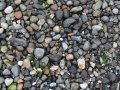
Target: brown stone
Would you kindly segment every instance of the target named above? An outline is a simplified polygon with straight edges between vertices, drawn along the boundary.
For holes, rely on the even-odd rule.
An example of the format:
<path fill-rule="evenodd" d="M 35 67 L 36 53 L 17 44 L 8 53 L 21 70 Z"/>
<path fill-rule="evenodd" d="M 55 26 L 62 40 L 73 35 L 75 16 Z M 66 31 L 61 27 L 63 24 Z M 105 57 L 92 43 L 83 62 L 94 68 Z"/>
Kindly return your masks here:
<path fill-rule="evenodd" d="M 74 58 L 73 55 L 74 54 L 68 54 L 66 57 L 67 60 L 72 60 Z"/>
<path fill-rule="evenodd" d="M 32 30 L 34 29 L 30 26 L 27 26 L 26 29 L 30 32 L 34 31 Z"/>

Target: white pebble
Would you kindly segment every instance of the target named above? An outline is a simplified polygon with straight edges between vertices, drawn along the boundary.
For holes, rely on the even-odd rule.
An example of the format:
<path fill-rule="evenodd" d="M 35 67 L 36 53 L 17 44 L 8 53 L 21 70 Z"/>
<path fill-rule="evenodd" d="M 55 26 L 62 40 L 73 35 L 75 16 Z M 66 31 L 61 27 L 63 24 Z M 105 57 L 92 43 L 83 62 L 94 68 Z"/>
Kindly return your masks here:
<path fill-rule="evenodd" d="M 117 43 L 115 41 L 113 44 L 113 48 L 116 48 L 117 47 Z"/>
<path fill-rule="evenodd" d="M 4 31 L 4 29 L 2 28 L 0 28 L 0 33 L 1 35 Z"/>
<path fill-rule="evenodd" d="M 115 14 L 118 14 L 119 10 L 116 8 L 115 8 L 111 11 Z"/>
<path fill-rule="evenodd" d="M 11 6 L 7 6 L 9 7 L 5 8 L 4 12 L 7 14 L 11 13 L 13 11 L 13 7 Z"/>
<path fill-rule="evenodd" d="M 81 85 L 80 83 L 80 87 L 83 89 L 86 89 L 88 85 L 87 83 L 83 83 Z"/>
<path fill-rule="evenodd" d="M 23 65 L 23 61 L 18 61 L 18 65 L 21 66 Z"/>
<path fill-rule="evenodd" d="M 78 66 L 81 70 L 84 69 L 85 69 L 85 59 L 84 58 L 80 58 L 77 60 Z"/>
<path fill-rule="evenodd" d="M 3 29 L 7 29 L 8 28 L 8 24 L 4 22 L 3 23 L 2 21 L 1 26 Z"/>

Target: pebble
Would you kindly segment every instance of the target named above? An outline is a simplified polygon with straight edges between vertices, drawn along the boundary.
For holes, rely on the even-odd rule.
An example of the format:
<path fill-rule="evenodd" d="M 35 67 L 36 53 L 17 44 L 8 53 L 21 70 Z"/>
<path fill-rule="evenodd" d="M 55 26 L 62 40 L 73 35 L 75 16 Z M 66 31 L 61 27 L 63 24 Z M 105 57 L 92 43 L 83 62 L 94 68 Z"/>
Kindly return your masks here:
<path fill-rule="evenodd" d="M 70 11 L 70 12 L 74 12 L 74 13 L 78 12 L 82 10 L 82 7 L 80 6 L 76 6 L 78 7 L 73 7 Z"/>
<path fill-rule="evenodd" d="M 70 73 L 75 74 L 77 73 L 77 67 L 75 65 L 71 65 L 68 69 Z"/>
<path fill-rule="evenodd" d="M 12 84 L 13 80 L 12 78 L 6 78 L 5 81 L 6 86 L 10 86 L 8 85 Z"/>
<path fill-rule="evenodd" d="M 70 0 L 69 1 L 68 0 L 66 4 L 69 6 L 70 6 L 74 3 Z"/>
<path fill-rule="evenodd" d="M 78 90 L 79 86 L 79 84 L 77 83 L 71 83 L 71 90 Z"/>
<path fill-rule="evenodd" d="M 34 30 L 38 30 L 39 29 L 38 25 L 34 24 L 36 23 L 31 23 L 30 25 Z"/>
<path fill-rule="evenodd" d="M 45 23 L 45 19 L 41 19 L 36 23 L 40 26 L 41 26 Z M 37 22 L 37 19 L 36 20 Z"/>
<path fill-rule="evenodd" d="M 64 42 L 62 42 L 62 46 L 64 50 L 67 50 L 68 49 L 68 45 Z"/>
<path fill-rule="evenodd" d="M 109 74 L 108 72 L 108 77 L 110 81 L 115 81 L 116 77 L 116 75 L 114 73 L 110 72 Z"/>
<path fill-rule="evenodd" d="M 93 9 L 95 10 L 100 9 L 102 5 L 102 2 L 103 1 L 99 0 L 94 4 L 93 5 Z"/>
<path fill-rule="evenodd" d="M 47 0 L 47 3 L 50 4 L 54 4 L 54 1 L 52 0 Z"/>
<path fill-rule="evenodd" d="M 101 30 L 103 28 L 99 25 L 93 25 L 92 28 L 92 30 L 97 31 Z"/>
<path fill-rule="evenodd" d="M 59 34 L 58 34 L 54 36 L 53 39 L 53 40 L 57 40 L 60 39 L 61 35 Z"/>
<path fill-rule="evenodd" d="M 55 22 L 51 19 L 47 19 L 47 23 L 48 23 L 50 27 L 54 27 L 55 26 Z"/>
<path fill-rule="evenodd" d="M 102 5 L 102 9 L 106 9 L 104 8 L 108 7 L 108 5 L 106 1 L 107 0 L 104 0 Z"/>
<path fill-rule="evenodd" d="M 16 0 L 14 1 L 16 5 L 17 5 L 21 4 L 21 0 Z"/>
<path fill-rule="evenodd" d="M 49 59 L 47 56 L 43 57 L 41 61 L 39 62 L 44 63 L 44 66 L 48 66 L 47 65 L 49 61 Z"/>
<path fill-rule="evenodd" d="M 52 61 L 56 62 L 60 62 L 60 61 L 62 57 L 62 55 L 58 53 L 56 54 L 50 55 L 50 57 L 49 57 Z"/>
<path fill-rule="evenodd" d="M 16 13 L 15 11 L 15 16 L 17 19 L 21 19 L 22 17 L 22 12 L 21 11 L 17 11 Z"/>
<path fill-rule="evenodd" d="M 54 82 L 52 83 L 50 83 L 50 87 L 56 87 L 57 84 Z"/>
<path fill-rule="evenodd" d="M 6 69 L 5 69 L 2 74 L 5 75 L 10 75 L 11 74 L 10 70 Z"/>
<path fill-rule="evenodd" d="M 14 56 L 7 54 L 5 54 L 6 59 L 11 60 L 9 61 L 13 61 L 14 60 Z"/>
<path fill-rule="evenodd" d="M 8 14 L 12 13 L 13 9 L 13 7 L 11 6 L 7 6 L 4 11 L 7 15 Z"/>
<path fill-rule="evenodd" d="M 102 15 L 101 20 L 105 22 L 109 22 L 109 17 L 107 16 L 103 16 Z"/>
<path fill-rule="evenodd" d="M 1 35 L 4 31 L 4 29 L 2 28 L 0 28 L 0 33 Z"/>
<path fill-rule="evenodd" d="M 70 60 L 74 59 L 74 58 L 73 54 L 67 54 L 66 56 L 66 60 Z"/>
<path fill-rule="evenodd" d="M 48 37 L 47 38 L 46 36 L 45 41 L 48 45 L 52 40 L 52 38 Z"/>
<path fill-rule="evenodd" d="M 11 70 L 13 74 L 15 77 L 19 75 L 20 70 L 18 65 L 17 64 L 13 66 L 12 66 Z"/>
<path fill-rule="evenodd" d="M 5 9 L 6 5 L 6 3 L 4 2 L 0 2 L 0 11 Z"/>
<path fill-rule="evenodd" d="M 60 26 L 58 26 L 56 25 L 53 29 L 54 32 L 59 33 L 61 31 Z"/>
<path fill-rule="evenodd" d="M 93 12 L 93 16 L 97 16 L 96 17 L 100 16 L 101 13 L 100 10 L 94 10 Z"/>
<path fill-rule="evenodd" d="M 80 84 L 80 86 L 82 89 L 86 89 L 88 86 L 88 84 L 87 83 L 84 83 Z"/>
<path fill-rule="evenodd" d="M 86 50 L 86 51 L 90 49 L 90 42 L 88 41 L 86 41 L 83 46 L 83 49 Z"/>
<path fill-rule="evenodd" d="M 83 70 L 84 68 L 85 70 L 85 59 L 83 58 L 79 58 L 77 61 L 77 62 L 79 69 Z"/>
<path fill-rule="evenodd" d="M 105 78 L 103 78 L 102 81 L 103 84 L 106 84 L 110 82 L 109 79 Z"/>
<path fill-rule="evenodd" d="M 22 67 L 26 68 L 30 70 L 31 70 L 32 66 L 31 68 L 31 64 L 29 58 L 27 58 L 23 60 L 23 64 Z"/>
<path fill-rule="evenodd" d="M 30 22 L 35 23 L 38 21 L 38 18 L 35 16 L 31 16 L 30 18 Z M 39 21 L 39 22 L 40 22 L 41 21 Z"/>
<path fill-rule="evenodd" d="M 84 69 L 81 73 L 81 77 L 84 79 L 86 79 L 88 75 L 87 71 L 85 70 Z"/>
<path fill-rule="evenodd" d="M 25 11 L 27 8 L 24 4 L 20 4 L 20 7 L 21 11 Z"/>
<path fill-rule="evenodd" d="M 7 29 L 8 28 L 8 24 L 4 22 L 1 22 L 1 26 L 3 29 Z"/>
<path fill-rule="evenodd" d="M 63 11 L 62 10 L 58 10 L 55 12 L 56 18 L 57 20 L 61 20 L 63 17 Z"/>
<path fill-rule="evenodd" d="M 65 60 L 61 60 L 60 63 L 61 70 L 62 69 L 66 68 L 65 67 Z"/>
<path fill-rule="evenodd" d="M 119 10 L 116 8 L 115 8 L 111 11 L 115 14 L 118 14 Z"/>
<path fill-rule="evenodd" d="M 59 69 L 59 66 L 53 65 L 55 66 L 50 67 L 51 72 L 52 71 L 55 71 Z"/>
<path fill-rule="evenodd" d="M 0 77 L 0 84 L 4 83 L 4 81 L 5 81 L 3 77 Z"/>
<path fill-rule="evenodd" d="M 1 52 L 6 53 L 8 49 L 7 46 L 1 46 Z"/>
<path fill-rule="evenodd" d="M 71 36 L 71 40 L 76 41 L 82 41 L 82 40 L 81 36 Z"/>
<path fill-rule="evenodd" d="M 67 28 L 68 27 L 75 22 L 75 19 L 71 17 L 64 20 L 66 21 L 63 22 L 63 26 Z"/>
<path fill-rule="evenodd" d="M 113 43 L 113 48 L 117 48 L 117 46 L 118 46 L 116 42 Z"/>
<path fill-rule="evenodd" d="M 42 58 L 44 56 L 45 52 L 43 48 L 37 48 L 34 50 L 34 54 L 36 58 Z"/>
<path fill-rule="evenodd" d="M 8 40 L 16 46 L 27 46 L 27 41 L 23 39 L 17 38 L 10 38 L 10 40 Z"/>
<path fill-rule="evenodd" d="M 92 62 L 90 62 L 91 67 L 93 67 L 94 68 L 96 64 Z"/>
<path fill-rule="evenodd" d="M 21 66 L 23 65 L 23 61 L 18 61 L 18 65 Z"/>

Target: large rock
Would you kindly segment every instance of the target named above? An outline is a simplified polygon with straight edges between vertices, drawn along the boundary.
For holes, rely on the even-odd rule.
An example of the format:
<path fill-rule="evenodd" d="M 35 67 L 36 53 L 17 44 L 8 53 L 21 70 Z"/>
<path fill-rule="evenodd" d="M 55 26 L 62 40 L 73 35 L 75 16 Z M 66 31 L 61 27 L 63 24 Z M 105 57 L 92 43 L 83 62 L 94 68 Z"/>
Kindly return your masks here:
<path fill-rule="evenodd" d="M 17 65 L 12 66 L 11 70 L 14 75 L 14 76 L 18 76 L 20 71 L 19 68 L 20 67 L 16 64 Z"/>

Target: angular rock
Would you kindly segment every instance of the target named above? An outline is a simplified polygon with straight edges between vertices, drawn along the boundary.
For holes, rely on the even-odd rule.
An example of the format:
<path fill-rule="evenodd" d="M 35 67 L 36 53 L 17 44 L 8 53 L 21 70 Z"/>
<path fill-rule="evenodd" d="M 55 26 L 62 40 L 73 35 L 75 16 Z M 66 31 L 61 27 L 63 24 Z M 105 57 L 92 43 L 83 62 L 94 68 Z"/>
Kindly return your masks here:
<path fill-rule="evenodd" d="M 5 81 L 6 86 L 10 86 L 8 85 L 12 84 L 13 80 L 12 78 L 6 78 Z"/>
<path fill-rule="evenodd" d="M 19 75 L 20 71 L 19 67 L 16 63 L 16 65 L 12 66 L 11 70 L 13 74 L 15 77 Z"/>
<path fill-rule="evenodd" d="M 61 10 L 57 10 L 55 13 L 57 20 L 61 20 L 63 17 L 63 11 Z"/>
<path fill-rule="evenodd" d="M 88 49 L 89 51 L 90 46 L 90 42 L 88 41 L 86 41 L 83 46 L 83 49 L 87 51 Z"/>

